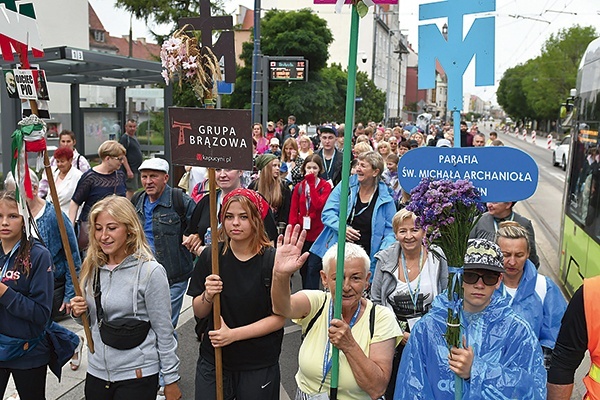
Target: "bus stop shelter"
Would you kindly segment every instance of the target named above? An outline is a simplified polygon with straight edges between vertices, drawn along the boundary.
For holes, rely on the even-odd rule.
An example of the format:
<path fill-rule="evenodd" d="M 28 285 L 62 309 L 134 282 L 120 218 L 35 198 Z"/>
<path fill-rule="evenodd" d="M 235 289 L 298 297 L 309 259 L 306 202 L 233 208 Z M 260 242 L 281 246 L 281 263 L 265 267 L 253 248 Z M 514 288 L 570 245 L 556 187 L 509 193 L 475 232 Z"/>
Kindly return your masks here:
<path fill-rule="evenodd" d="M 92 85 L 114 87 L 116 91 L 116 108 L 94 108 L 93 111 L 102 112 L 110 112 L 118 119 L 120 127 L 124 127 L 126 118 L 126 88 L 141 85 L 164 83 L 161 73 L 161 62 L 136 59 L 122 56 L 64 46 L 44 49 L 44 58 L 33 58 L 30 52 L 29 59 L 32 64 L 38 65 L 40 69 L 45 70 L 47 82 L 70 84 L 70 102 L 71 130 L 75 133 L 78 147 L 85 150 L 86 138 L 84 130 L 84 113 L 93 109 L 82 109 L 80 102 L 80 85 Z M 11 160 L 11 135 L 22 118 L 21 100 L 9 98 L 6 89 L 0 88 L 2 143 L 1 147 L 2 155 L 2 169 L 5 173 L 10 170 Z M 169 128 L 167 117 L 164 121 L 165 143 L 164 151 L 166 160 L 171 161 Z M 164 110 L 173 104 L 172 86 L 164 86 Z M 16 65 L 15 61 L 8 62 L 0 58 L 0 66 L 4 69 L 14 69 Z M 5 87 L 4 76 L 1 82 Z"/>

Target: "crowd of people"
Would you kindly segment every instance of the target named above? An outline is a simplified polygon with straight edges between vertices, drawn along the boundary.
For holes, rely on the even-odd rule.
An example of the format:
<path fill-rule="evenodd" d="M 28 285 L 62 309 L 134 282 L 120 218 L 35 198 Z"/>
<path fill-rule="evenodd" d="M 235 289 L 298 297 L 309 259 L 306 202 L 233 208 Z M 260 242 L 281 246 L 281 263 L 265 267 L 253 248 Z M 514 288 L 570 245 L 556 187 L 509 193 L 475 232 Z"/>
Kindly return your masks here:
<path fill-rule="evenodd" d="M 191 296 L 200 348 L 196 367 L 194 399 L 215 399 L 215 348 L 222 349 L 225 399 L 279 399 L 280 375 L 279 359 L 286 317 L 302 328 L 296 400 L 325 399 L 331 383 L 331 355 L 334 345 L 340 352 L 338 399 L 446 399 L 453 395 L 457 375 L 465 398 L 546 398 L 546 369 L 552 368 L 552 354 L 567 304 L 555 283 L 540 274 L 532 222 L 513 211 L 514 202 L 491 203 L 472 232 L 464 262 L 461 348 L 448 348 L 444 338 L 449 303 L 445 291 L 450 272 L 442 249 L 424 244 L 425 230 L 417 226 L 417 216 L 404 208 L 411 199 L 398 180 L 398 162 L 408 151 L 425 146 L 452 147 L 454 136 L 450 125 L 422 127 L 410 124 L 388 128 L 369 122 L 352 128 L 352 163 L 348 194 L 341 191 L 344 125 L 323 124 L 311 138 L 291 115 L 286 123 L 253 124 L 254 171 L 215 169 L 218 230 L 212 233 L 205 171 L 197 167 L 186 168 L 191 178 L 181 188 L 168 185 L 172 166 L 161 158 L 142 159 L 134 121 L 130 120 L 120 141 L 108 140 L 98 148 L 98 163 L 93 166 L 75 148 L 75 135 L 67 130 L 60 133 L 60 145 L 51 162 L 57 191 L 83 295 L 76 296 L 59 238 L 46 177 L 32 176 L 35 198 L 27 200 L 37 226 L 36 237 L 27 237 L 13 191 L 0 195 L 0 240 L 3 266 L 0 288 L 0 334 L 27 340 L 41 336 L 49 319 L 89 317 L 95 352 L 88 356 L 85 394 L 87 399 L 181 399 L 176 329 L 185 294 Z M 0 394 L 4 393 L 11 374 L 22 400 L 44 399 L 45 376 L 52 349 L 44 337 L 27 352 L 12 358 L 0 358 Z M 498 145 L 497 135 L 486 136 L 461 122 L 461 145 L 468 146 Z M 343 277 L 335 276 L 341 204 L 347 200 Z M 341 319 L 333 318 L 337 279 L 343 279 Z M 219 275 L 211 272 L 211 240 L 218 240 Z M 80 368 L 83 337 L 71 358 L 71 369 Z M 216 295 L 220 297 L 220 327 L 215 329 L 213 310 Z M 299 271 L 302 287 L 292 288 L 292 276 Z"/>

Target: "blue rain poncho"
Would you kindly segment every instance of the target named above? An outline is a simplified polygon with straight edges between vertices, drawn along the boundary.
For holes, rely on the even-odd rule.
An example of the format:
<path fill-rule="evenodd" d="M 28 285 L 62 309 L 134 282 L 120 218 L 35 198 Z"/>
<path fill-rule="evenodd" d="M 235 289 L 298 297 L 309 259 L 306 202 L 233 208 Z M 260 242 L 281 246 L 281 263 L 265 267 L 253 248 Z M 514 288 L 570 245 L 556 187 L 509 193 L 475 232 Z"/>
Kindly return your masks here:
<path fill-rule="evenodd" d="M 534 265 L 531 261 L 527 260 L 525 264 L 523 274 L 515 295 L 512 299 L 508 296 L 510 306 L 516 313 L 529 323 L 542 346 L 553 350 L 561 324 L 562 317 L 566 309 L 567 303 L 557 285 L 550 279 L 538 273 Z M 504 284 L 496 291 L 503 294 L 505 290 Z M 538 276 L 540 280 L 538 284 Z"/>
<path fill-rule="evenodd" d="M 537 338 L 528 324 L 510 308 L 505 297 L 494 294 L 488 307 L 480 313 L 472 314 L 467 321 L 463 312 L 462 324 L 463 334 L 466 338 L 467 345 L 473 347 L 474 355 L 470 379 L 463 383 L 463 399 L 546 399 L 546 371 L 543 365 L 542 351 Z M 446 325 L 448 302 L 445 292 L 435 299 L 431 310 L 414 327 L 403 353 L 398 373 L 394 399 L 399 400 L 426 399 L 454 399 L 455 375 L 450 369 L 448 362 L 449 351 L 444 336 Z"/>

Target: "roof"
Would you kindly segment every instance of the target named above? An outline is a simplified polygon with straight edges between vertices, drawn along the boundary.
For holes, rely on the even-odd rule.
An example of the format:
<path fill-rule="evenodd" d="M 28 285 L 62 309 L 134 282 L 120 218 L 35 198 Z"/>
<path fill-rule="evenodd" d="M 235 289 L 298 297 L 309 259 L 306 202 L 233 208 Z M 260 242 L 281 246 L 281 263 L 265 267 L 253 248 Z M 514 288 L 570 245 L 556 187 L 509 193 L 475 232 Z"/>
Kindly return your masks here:
<path fill-rule="evenodd" d="M 161 49 L 161 45 L 146 42 L 144 38 L 139 38 L 132 41 L 132 57 L 138 59 L 150 60 L 154 61 L 158 60 Z M 107 44 L 117 48 L 117 54 L 125 56 L 129 56 L 129 38 L 108 36 L 107 39 Z"/>
<path fill-rule="evenodd" d="M 29 58 L 31 62 L 39 65 L 41 69 L 45 70 L 47 81 L 71 84 L 86 84 L 116 87 L 124 87 L 164 82 L 161 74 L 162 68 L 160 62 L 144 60 L 126 57 L 119 55 L 63 46 L 44 49 L 44 58 L 34 58 L 29 51 Z M 15 61 L 6 61 L 0 58 L 0 68 L 13 68 Z"/>

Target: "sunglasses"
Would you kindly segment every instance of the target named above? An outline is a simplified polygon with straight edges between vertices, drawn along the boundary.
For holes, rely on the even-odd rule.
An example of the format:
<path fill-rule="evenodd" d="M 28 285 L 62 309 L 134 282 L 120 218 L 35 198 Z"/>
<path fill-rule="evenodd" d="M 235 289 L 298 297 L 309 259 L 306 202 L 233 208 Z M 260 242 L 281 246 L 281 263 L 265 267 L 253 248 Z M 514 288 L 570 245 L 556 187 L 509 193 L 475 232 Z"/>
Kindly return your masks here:
<path fill-rule="evenodd" d="M 475 284 L 479 281 L 480 277 L 486 286 L 493 286 L 497 284 L 500 276 L 498 273 L 494 273 L 492 272 L 483 274 L 479 274 L 475 272 L 469 271 L 463 271 L 463 282 L 469 284 Z"/>

